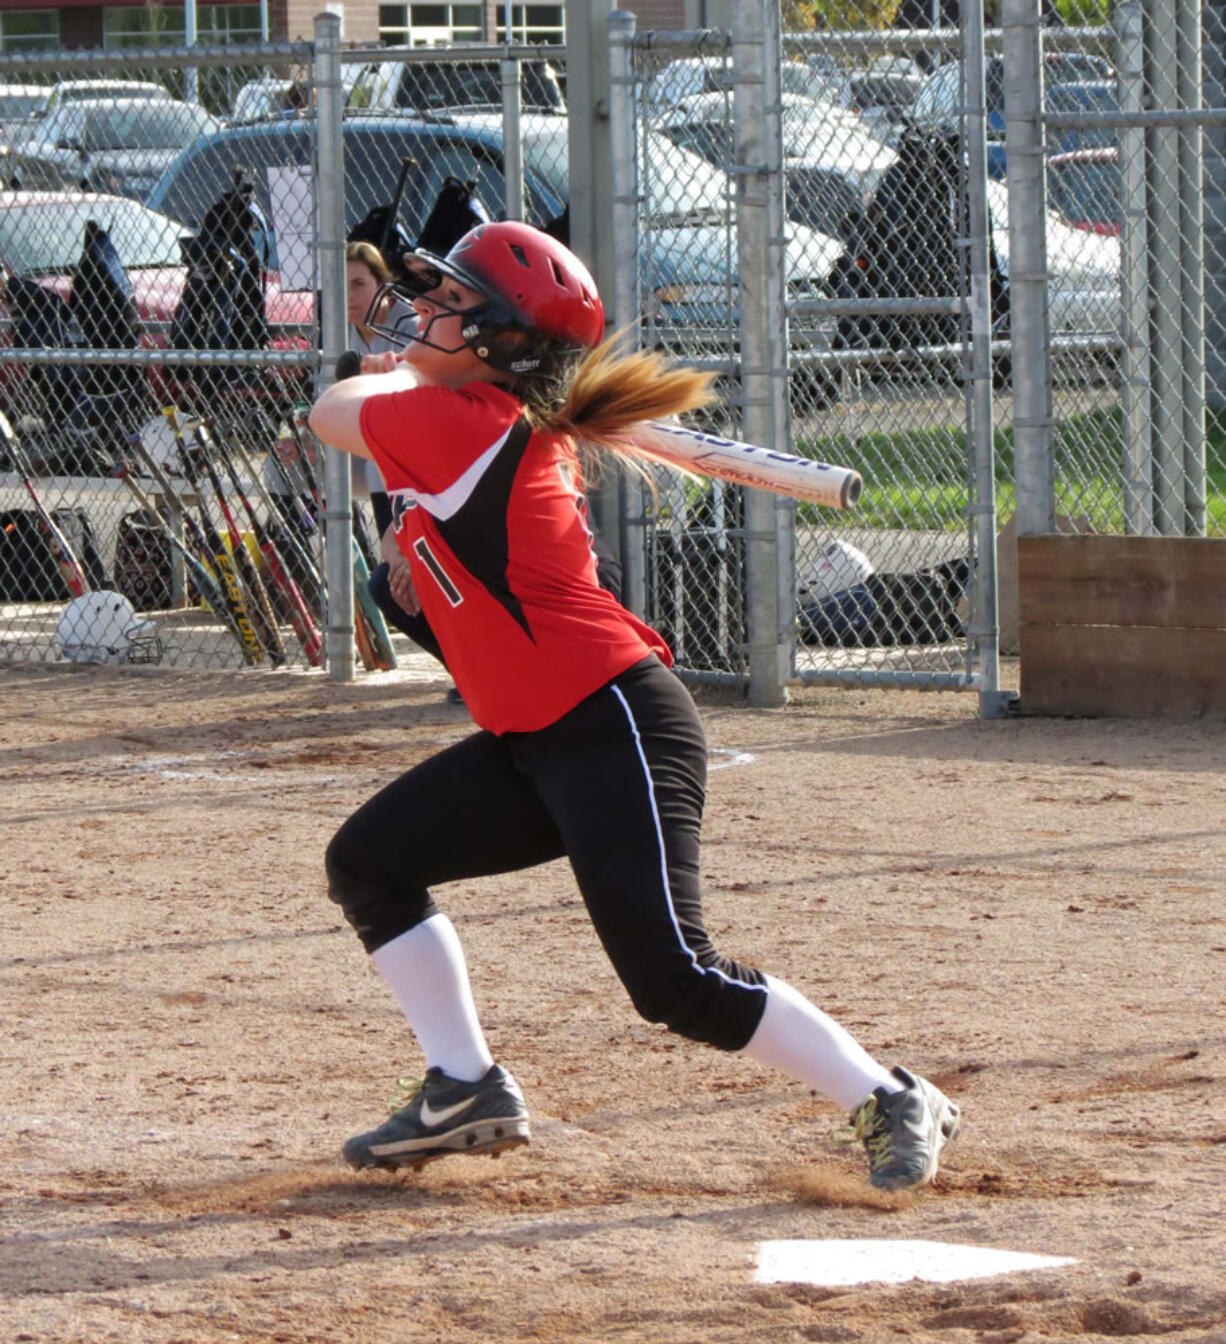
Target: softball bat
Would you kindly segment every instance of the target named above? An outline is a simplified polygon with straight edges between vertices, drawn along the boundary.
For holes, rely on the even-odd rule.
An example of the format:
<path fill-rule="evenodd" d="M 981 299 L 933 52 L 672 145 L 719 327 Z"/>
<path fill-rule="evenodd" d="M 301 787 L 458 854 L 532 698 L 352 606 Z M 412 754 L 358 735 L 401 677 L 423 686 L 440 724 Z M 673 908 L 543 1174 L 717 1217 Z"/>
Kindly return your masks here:
<path fill-rule="evenodd" d="M 841 509 L 857 504 L 864 484 L 858 471 L 713 435 L 673 423 L 647 422 L 640 431 L 633 431 L 626 446 L 638 454 L 695 473 L 794 497 L 799 500 Z"/>

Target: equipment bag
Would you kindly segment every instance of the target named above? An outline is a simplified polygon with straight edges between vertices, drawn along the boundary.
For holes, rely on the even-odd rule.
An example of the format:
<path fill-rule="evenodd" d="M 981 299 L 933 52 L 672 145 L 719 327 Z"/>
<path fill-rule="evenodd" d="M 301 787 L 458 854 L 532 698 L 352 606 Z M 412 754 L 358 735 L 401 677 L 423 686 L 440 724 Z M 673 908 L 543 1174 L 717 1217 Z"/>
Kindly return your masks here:
<path fill-rule="evenodd" d="M 72 596 L 57 566 L 56 554 L 39 515 L 31 509 L 0 511 L 0 602 L 65 602 Z M 90 588 L 105 586 L 104 571 L 87 515 L 80 509 L 56 509 L 51 514 L 80 561 Z"/>
<path fill-rule="evenodd" d="M 416 247 L 440 256 L 445 255 L 463 235 L 480 224 L 490 222 L 490 214 L 476 194 L 474 181 L 465 182 L 452 176 L 447 176 L 417 240 Z"/>
<path fill-rule="evenodd" d="M 804 643 L 848 647 L 881 647 L 943 643 L 965 637 L 962 606 L 971 568 L 968 560 L 960 558 L 910 572 L 872 574 L 861 583 L 817 600 L 802 603 L 799 610 L 799 637 Z"/>
<path fill-rule="evenodd" d="M 166 609 L 172 605 L 173 597 L 172 549 L 161 520 L 142 510 L 127 512 L 120 521 L 117 538 L 114 588 L 129 600 L 138 612 Z"/>

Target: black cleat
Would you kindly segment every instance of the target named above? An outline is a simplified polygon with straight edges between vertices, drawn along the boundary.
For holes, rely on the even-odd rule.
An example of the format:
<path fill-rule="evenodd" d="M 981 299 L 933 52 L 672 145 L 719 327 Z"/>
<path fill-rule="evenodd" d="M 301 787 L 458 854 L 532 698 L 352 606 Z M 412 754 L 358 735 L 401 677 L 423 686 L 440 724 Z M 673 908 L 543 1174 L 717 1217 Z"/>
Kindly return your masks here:
<path fill-rule="evenodd" d="M 482 1079 L 472 1083 L 454 1080 L 437 1068 L 430 1068 L 407 1103 L 378 1128 L 351 1138 L 343 1147 L 342 1156 L 353 1168 L 419 1168 L 428 1162 L 457 1153 L 497 1155 L 508 1148 L 529 1143 L 530 1135 L 527 1110 L 520 1089 L 511 1075 L 495 1064 Z"/>
<path fill-rule="evenodd" d="M 876 1089 L 849 1118 L 857 1138 L 864 1143 L 869 1158 L 871 1183 L 876 1187 L 889 1190 L 904 1189 L 926 1185 L 936 1176 L 941 1149 L 956 1134 L 960 1121 L 960 1109 L 928 1081 L 896 1066 L 891 1072 L 906 1086 L 904 1091 L 889 1093 L 881 1088 Z"/>

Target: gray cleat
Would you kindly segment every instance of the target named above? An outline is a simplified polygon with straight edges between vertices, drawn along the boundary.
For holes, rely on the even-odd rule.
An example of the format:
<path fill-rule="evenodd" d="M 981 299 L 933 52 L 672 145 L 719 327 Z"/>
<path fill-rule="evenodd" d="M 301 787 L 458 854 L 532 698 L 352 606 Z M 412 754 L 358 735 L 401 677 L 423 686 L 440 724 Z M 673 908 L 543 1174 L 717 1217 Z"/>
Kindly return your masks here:
<path fill-rule="evenodd" d="M 960 1109 L 928 1081 L 896 1066 L 891 1072 L 906 1088 L 901 1092 L 889 1093 L 882 1088 L 876 1089 L 849 1118 L 857 1138 L 864 1143 L 869 1159 L 871 1184 L 888 1191 L 926 1185 L 936 1176 L 941 1149 L 957 1132 L 960 1121 Z"/>
<path fill-rule="evenodd" d="M 508 1148 L 528 1143 L 530 1138 L 527 1110 L 520 1090 L 512 1076 L 496 1064 L 477 1082 L 463 1082 L 450 1078 L 438 1068 L 430 1068 L 407 1103 L 378 1128 L 350 1139 L 343 1147 L 342 1156 L 353 1168 L 419 1168 L 429 1161 L 457 1153 L 497 1155 Z"/>

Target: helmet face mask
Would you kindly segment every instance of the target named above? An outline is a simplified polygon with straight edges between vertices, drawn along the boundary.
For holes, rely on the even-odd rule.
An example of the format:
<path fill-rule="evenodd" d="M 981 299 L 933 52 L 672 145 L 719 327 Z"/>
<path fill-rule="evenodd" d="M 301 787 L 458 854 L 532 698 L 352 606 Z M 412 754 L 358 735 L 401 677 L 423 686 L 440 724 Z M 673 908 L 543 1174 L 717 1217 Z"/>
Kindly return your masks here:
<path fill-rule="evenodd" d="M 67 604 L 57 624 L 56 637 L 65 658 L 73 662 L 114 665 L 160 663 L 166 652 L 154 621 L 138 617 L 130 601 L 119 592 L 98 590 L 75 598 Z"/>
<path fill-rule="evenodd" d="M 419 250 L 405 257 L 404 277 L 380 287 L 366 320 L 376 331 L 402 348 L 413 341 L 451 355 L 467 348 L 494 369 L 520 377 L 533 375 L 553 355 L 593 348 L 603 335 L 603 309 L 590 276 L 575 256 L 545 233 L 515 221 L 481 225 L 464 235 L 444 258 Z M 390 296 L 412 305 L 426 297 L 433 312 L 427 319 L 388 324 L 373 320 Z M 447 303 L 436 293 L 448 277 L 480 295 L 483 300 L 459 309 Z M 460 345 L 447 346 L 431 338 L 431 329 L 438 317 L 461 317 Z"/>

